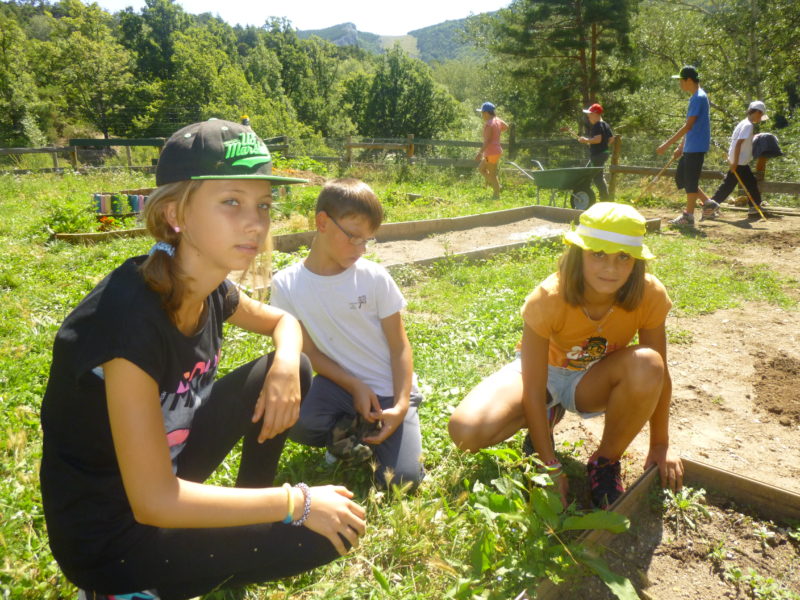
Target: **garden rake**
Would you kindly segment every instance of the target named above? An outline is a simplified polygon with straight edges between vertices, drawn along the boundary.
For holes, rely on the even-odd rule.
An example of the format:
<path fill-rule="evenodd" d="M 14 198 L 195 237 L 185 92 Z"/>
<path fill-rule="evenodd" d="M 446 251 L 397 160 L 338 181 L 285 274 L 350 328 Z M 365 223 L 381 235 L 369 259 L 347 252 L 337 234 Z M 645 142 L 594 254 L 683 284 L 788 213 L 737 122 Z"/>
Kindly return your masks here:
<path fill-rule="evenodd" d="M 671 164 L 675 158 L 674 152 L 668 161 L 661 169 L 647 184 L 633 201 L 634 206 L 647 192 L 650 188 L 664 172 Z"/>

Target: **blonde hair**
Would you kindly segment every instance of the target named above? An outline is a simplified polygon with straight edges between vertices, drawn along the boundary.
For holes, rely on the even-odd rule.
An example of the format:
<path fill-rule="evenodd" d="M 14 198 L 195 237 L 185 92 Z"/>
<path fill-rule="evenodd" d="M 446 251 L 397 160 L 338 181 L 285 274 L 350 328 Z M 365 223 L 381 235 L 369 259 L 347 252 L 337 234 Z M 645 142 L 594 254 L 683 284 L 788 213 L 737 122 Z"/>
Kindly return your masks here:
<path fill-rule="evenodd" d="M 578 246 L 570 244 L 562 255 L 559 261 L 559 285 L 564 298 L 569 305 L 580 306 L 584 301 L 583 249 Z M 627 311 L 631 311 L 638 307 L 643 298 L 645 285 L 645 275 L 647 268 L 646 261 L 634 258 L 635 264 L 628 279 L 616 293 L 615 304 Z"/>
<path fill-rule="evenodd" d="M 182 223 L 186 208 L 193 194 L 203 182 L 187 180 L 159 186 L 150 195 L 144 209 L 144 220 L 147 231 L 157 241 L 164 241 L 177 249 L 182 236 L 168 223 L 166 216 L 166 206 L 175 202 L 178 223 Z M 187 290 L 190 279 L 170 255 L 162 251 L 156 251 L 146 259 L 139 269 L 148 287 L 159 295 L 162 307 L 173 322 Z"/>
<path fill-rule="evenodd" d="M 373 231 L 378 229 L 384 219 L 384 213 L 381 203 L 372 189 L 363 181 L 353 178 L 343 178 L 332 180 L 326 183 L 318 196 L 316 206 L 316 213 L 324 212 L 335 220 L 354 215 L 364 216 L 368 221 Z"/>

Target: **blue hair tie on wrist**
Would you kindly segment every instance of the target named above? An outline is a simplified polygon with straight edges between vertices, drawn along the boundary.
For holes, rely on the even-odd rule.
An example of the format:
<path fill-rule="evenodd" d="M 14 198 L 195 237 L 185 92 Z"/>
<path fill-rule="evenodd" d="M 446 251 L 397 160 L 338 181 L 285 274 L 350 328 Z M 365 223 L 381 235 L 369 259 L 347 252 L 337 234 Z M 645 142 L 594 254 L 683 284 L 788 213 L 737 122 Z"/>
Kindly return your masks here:
<path fill-rule="evenodd" d="M 175 247 L 167 242 L 161 241 L 157 241 L 152 247 L 149 252 L 149 256 L 150 255 L 157 251 L 162 251 L 166 253 L 171 257 L 174 257 L 175 251 Z"/>

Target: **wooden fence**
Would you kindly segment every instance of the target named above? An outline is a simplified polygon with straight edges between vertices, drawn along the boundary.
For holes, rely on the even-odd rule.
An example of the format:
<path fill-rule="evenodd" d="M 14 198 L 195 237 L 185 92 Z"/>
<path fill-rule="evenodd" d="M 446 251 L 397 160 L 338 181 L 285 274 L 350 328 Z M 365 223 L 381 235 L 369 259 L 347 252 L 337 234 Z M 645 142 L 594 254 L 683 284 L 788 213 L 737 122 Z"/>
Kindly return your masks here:
<path fill-rule="evenodd" d="M 409 163 L 443 167 L 474 168 L 479 163 L 473 158 L 454 158 L 433 156 L 425 152 L 418 152 L 422 148 L 460 148 L 477 150 L 483 145 L 476 141 L 425 139 L 409 134 L 403 138 L 362 138 L 356 142 L 350 135 L 339 143 L 340 152 L 333 155 L 312 155 L 308 157 L 321 162 L 334 162 L 349 165 L 359 162 L 354 151 L 369 150 L 397 153 Z M 121 138 L 101 139 L 69 139 L 69 145 L 64 147 L 30 148 L 0 148 L 0 156 L 50 153 L 54 167 L 44 169 L 0 171 L 5 173 L 58 172 L 63 170 L 59 162 L 59 156 L 66 155 L 72 169 L 93 169 L 110 167 L 87 167 L 79 163 L 79 148 L 97 148 L 124 147 L 126 154 L 127 169 L 154 172 L 154 164 L 137 166 L 132 164 L 131 147 L 147 146 L 161 148 L 166 138 L 125 139 Z M 517 139 L 513 125 L 510 125 L 508 142 L 504 145 L 508 159 L 514 160 L 520 152 L 528 152 L 547 165 L 554 154 L 558 160 L 563 160 L 565 156 L 574 156 L 577 162 L 585 156 L 583 148 L 576 147 L 574 138 L 546 139 Z M 666 169 L 662 172 L 660 168 L 625 165 L 619 163 L 623 140 L 622 136 L 617 136 L 611 148 L 609 193 L 614 197 L 621 174 L 647 176 L 675 177 L 675 169 Z M 759 186 L 762 192 L 800 195 L 800 183 L 792 182 L 760 181 Z M 289 158 L 293 158 L 288 136 L 283 135 L 264 139 L 272 152 L 280 152 Z M 721 180 L 725 175 L 721 171 L 703 170 L 700 178 Z M 374 161 L 375 157 L 369 164 L 383 164 Z"/>

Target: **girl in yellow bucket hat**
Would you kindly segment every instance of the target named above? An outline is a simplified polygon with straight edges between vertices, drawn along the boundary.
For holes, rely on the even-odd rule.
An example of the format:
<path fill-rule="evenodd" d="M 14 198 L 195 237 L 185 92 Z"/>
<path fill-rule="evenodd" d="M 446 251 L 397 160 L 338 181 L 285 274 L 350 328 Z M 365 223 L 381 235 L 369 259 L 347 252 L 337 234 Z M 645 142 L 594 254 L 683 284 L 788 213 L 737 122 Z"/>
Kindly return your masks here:
<path fill-rule="evenodd" d="M 644 466 L 658 465 L 662 484 L 675 490 L 681 488 L 683 471 L 679 457 L 670 449 L 668 431 L 669 409 L 672 385 L 667 366 L 665 320 L 672 304 L 663 283 L 646 271 L 646 262 L 654 257 L 643 241 L 646 228 L 645 219 L 631 206 L 601 201 L 581 214 L 578 226 L 563 236 L 567 247 L 560 260 L 558 271 L 545 279 L 528 296 L 522 308 L 523 332 L 516 359 L 477 385 L 456 408 L 448 424 L 451 437 L 461 449 L 474 452 L 505 440 L 521 429 L 529 429 L 523 448 L 528 454 L 536 451 L 544 464 L 551 468 L 565 506 L 567 502 L 568 483 L 554 450 L 552 428 L 567 410 L 588 419 L 605 413 L 605 426 L 600 444 L 587 463 L 591 501 L 596 507 L 607 508 L 623 493 L 619 459 L 646 422 L 650 422 L 650 448 Z M 637 332 L 639 344 L 629 345 Z"/>

